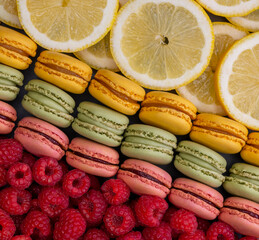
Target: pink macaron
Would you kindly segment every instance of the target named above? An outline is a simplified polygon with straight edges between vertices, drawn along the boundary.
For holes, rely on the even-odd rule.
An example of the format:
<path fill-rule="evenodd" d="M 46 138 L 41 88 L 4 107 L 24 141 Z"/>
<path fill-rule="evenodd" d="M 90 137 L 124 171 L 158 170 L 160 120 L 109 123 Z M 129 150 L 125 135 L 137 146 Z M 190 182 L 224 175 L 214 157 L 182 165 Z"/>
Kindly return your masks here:
<path fill-rule="evenodd" d="M 82 138 L 77 137 L 72 140 L 66 153 L 66 160 L 68 164 L 87 173 L 98 176 L 105 177 L 110 177 L 114 176 L 117 172 L 119 168 L 118 163 L 119 165 L 119 153 L 114 149 L 92 141 Z"/>
<path fill-rule="evenodd" d="M 121 179 L 130 187 L 131 191 L 137 194 L 142 195 L 146 194 L 160 196 L 158 197 L 165 198 L 169 194 L 171 185 L 172 184 L 172 180 L 171 176 L 167 172 L 160 168 L 150 163 L 143 161 L 135 159 L 127 159 L 121 166 L 117 174 L 117 178 Z"/>
<path fill-rule="evenodd" d="M 2 101 L 0 101 L 0 134 L 7 134 L 11 133 L 15 125 L 14 122 L 17 118 L 17 114 L 15 109 L 10 105 Z"/>
<path fill-rule="evenodd" d="M 224 202 L 224 206 L 220 211 L 219 220 L 223 221 L 223 222 L 227 223 L 233 227 L 235 231 L 241 234 L 251 236 L 258 238 L 259 238 L 259 204 L 249 200 L 243 198 L 237 197 L 228 197 Z"/>
<path fill-rule="evenodd" d="M 193 212 L 199 217 L 204 219 L 211 220 L 215 219 L 220 213 L 220 209 L 223 205 L 224 198 L 219 192 L 212 188 L 206 185 L 190 179 L 184 178 L 178 178 L 173 182 L 173 186 L 169 196 L 169 201 L 176 206 L 180 208 L 184 208 Z"/>
<path fill-rule="evenodd" d="M 64 156 L 69 144 L 69 140 L 65 133 L 58 128 L 51 124 L 42 120 L 32 117 L 26 117 L 19 121 L 17 129 L 15 130 L 14 137 L 17 140 L 22 144 L 27 151 L 39 157 L 47 156 L 52 157 L 59 160 Z"/>

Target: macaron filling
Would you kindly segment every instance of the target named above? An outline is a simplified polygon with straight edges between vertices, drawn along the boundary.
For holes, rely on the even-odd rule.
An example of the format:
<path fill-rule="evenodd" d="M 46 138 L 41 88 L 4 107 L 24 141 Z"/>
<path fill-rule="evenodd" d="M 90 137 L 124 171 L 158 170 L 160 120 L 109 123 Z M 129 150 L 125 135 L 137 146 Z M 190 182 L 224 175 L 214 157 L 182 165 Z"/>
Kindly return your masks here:
<path fill-rule="evenodd" d="M 224 208 L 227 208 L 239 211 L 240 212 L 247 214 L 252 217 L 258 219 L 259 219 L 259 214 L 257 214 L 248 210 L 238 208 L 230 206 L 224 206 Z"/>
<path fill-rule="evenodd" d="M 0 119 L 2 119 L 9 122 L 13 122 L 12 119 L 6 116 L 0 114 Z"/>
<path fill-rule="evenodd" d="M 12 46 L 4 43 L 0 43 L 0 46 L 8 50 L 13 51 L 23 56 L 28 57 L 29 57 L 29 54 L 26 52 L 22 50 Z"/>

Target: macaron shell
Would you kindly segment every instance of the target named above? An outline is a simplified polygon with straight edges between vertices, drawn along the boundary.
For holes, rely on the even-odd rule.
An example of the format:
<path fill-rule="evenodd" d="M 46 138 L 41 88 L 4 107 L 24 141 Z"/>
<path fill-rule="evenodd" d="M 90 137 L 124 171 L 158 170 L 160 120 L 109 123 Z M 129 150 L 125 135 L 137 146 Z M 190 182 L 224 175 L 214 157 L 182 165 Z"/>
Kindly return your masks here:
<path fill-rule="evenodd" d="M 3 79 L 15 84 L 15 85 L 22 86 L 23 84 L 24 76 L 21 72 L 14 68 L 1 64 L 0 65 L 0 79 Z"/>
<path fill-rule="evenodd" d="M 20 89 L 18 87 L 14 86 L 9 86 L 1 84 L 0 85 L 0 99 L 6 101 L 12 101 L 16 98 L 19 93 Z"/>
<path fill-rule="evenodd" d="M 16 111 L 12 106 L 4 102 L 0 101 L 0 134 L 9 134 L 13 129 L 15 125 L 12 121 L 16 121 L 17 118 Z M 9 118 L 11 121 L 1 118 L 1 116 Z"/>

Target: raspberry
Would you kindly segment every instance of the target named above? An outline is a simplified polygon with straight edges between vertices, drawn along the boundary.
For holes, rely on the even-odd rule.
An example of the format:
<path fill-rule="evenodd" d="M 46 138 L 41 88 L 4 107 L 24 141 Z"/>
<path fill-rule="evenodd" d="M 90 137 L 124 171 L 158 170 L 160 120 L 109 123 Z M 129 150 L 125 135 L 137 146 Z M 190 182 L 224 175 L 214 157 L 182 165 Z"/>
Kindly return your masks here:
<path fill-rule="evenodd" d="M 92 189 L 84 196 L 82 200 L 79 204 L 79 210 L 89 224 L 93 225 L 98 224 L 101 222 L 103 217 L 105 213 L 107 208 L 107 204 L 101 192 L 97 190 Z"/>
<path fill-rule="evenodd" d="M 178 209 L 176 207 L 172 206 L 170 206 L 165 213 L 163 217 L 163 221 L 170 223 L 170 220 L 174 212 L 176 212 Z"/>
<path fill-rule="evenodd" d="M 105 232 L 101 230 L 96 228 L 91 228 L 93 229 L 89 229 L 86 233 L 84 237 L 84 240 L 108 240 L 110 239 Z"/>
<path fill-rule="evenodd" d="M 4 210 L 0 209 L 0 239 L 3 240 L 7 240 L 11 239 L 14 234 L 16 229 L 14 223 L 12 219 Z"/>
<path fill-rule="evenodd" d="M 196 216 L 198 224 L 198 225 L 197 229 L 200 230 L 204 231 L 206 233 L 208 229 L 211 224 L 210 222 L 204 219 L 197 217 Z"/>
<path fill-rule="evenodd" d="M 29 236 L 23 235 L 18 235 L 14 237 L 10 240 L 32 240 Z"/>
<path fill-rule="evenodd" d="M 249 236 L 245 236 L 245 237 L 240 238 L 240 240 L 258 240 L 258 238 Z"/>
<path fill-rule="evenodd" d="M 172 239 L 171 232 L 171 228 L 169 224 L 170 223 L 162 222 L 161 223 L 159 226 L 155 227 L 147 227 L 143 229 L 142 233 L 145 240 L 159 240 L 161 239 L 166 240 L 170 240 Z"/>
<path fill-rule="evenodd" d="M 138 231 L 134 232 L 132 232 L 134 231 L 130 232 L 123 236 L 116 238 L 116 240 L 143 240 L 143 238 L 141 232 Z"/>
<path fill-rule="evenodd" d="M 154 227 L 159 226 L 164 214 L 168 208 L 168 203 L 163 199 L 157 196 L 146 195 L 142 195 L 138 200 L 135 206 L 135 210 L 137 218 L 139 219 L 141 223 L 149 227 Z"/>
<path fill-rule="evenodd" d="M 178 209 L 172 216 L 170 222 L 170 226 L 179 233 L 185 233 L 183 232 L 189 233 L 193 232 L 197 229 L 198 225 L 196 217 L 193 213 L 187 210 L 183 209 Z"/>
<path fill-rule="evenodd" d="M 65 211 L 61 213 L 58 223 L 57 221 L 55 224 L 53 235 L 53 239 L 56 240 L 65 240 L 76 239 L 83 235 L 86 229 L 86 222 L 85 220 L 78 210 L 74 209 L 66 209 Z"/>
<path fill-rule="evenodd" d="M 0 166 L 0 187 L 2 187 L 6 185 L 7 183 L 6 177 L 7 171 L 3 166 Z"/>
<path fill-rule="evenodd" d="M 23 146 L 17 140 L 13 139 L 1 139 L 0 142 L 0 166 L 2 166 L 7 168 L 13 164 L 14 163 L 21 160 L 22 158 L 23 150 Z"/>
<path fill-rule="evenodd" d="M 63 181 L 62 187 L 64 191 L 64 193 L 71 197 L 76 198 L 80 197 L 87 192 L 90 186 L 90 179 L 86 173 L 80 170 L 76 169 L 70 171 L 64 176 Z"/>
<path fill-rule="evenodd" d="M 28 191 L 32 194 L 32 198 L 34 199 L 38 198 L 38 196 L 42 189 L 42 188 L 43 187 L 35 182 L 33 182 L 28 189 Z"/>
<path fill-rule="evenodd" d="M 25 217 L 25 215 L 12 215 L 11 217 L 14 223 L 16 228 L 16 232 L 15 233 L 16 235 L 21 233 L 21 231 L 20 226 L 22 222 Z"/>
<path fill-rule="evenodd" d="M 21 226 L 21 230 L 22 234 L 33 237 L 31 238 L 33 239 L 40 239 L 49 236 L 51 233 L 51 227 L 50 220 L 47 215 L 37 210 L 33 210 L 31 211 L 30 211 L 22 222 Z"/>
<path fill-rule="evenodd" d="M 229 225 L 223 222 L 219 221 L 217 222 L 213 222 L 207 231 L 206 235 L 206 239 L 209 240 L 215 240 L 220 239 L 220 237 L 225 240 L 233 240 L 235 239 L 234 232 L 233 228 Z"/>
<path fill-rule="evenodd" d="M 33 177 L 35 181 L 41 185 L 46 186 L 54 186 L 57 182 L 61 180 L 63 172 L 62 171 L 62 167 L 59 165 L 57 160 L 53 158 L 49 157 L 42 157 L 36 161 L 33 167 Z"/>
<path fill-rule="evenodd" d="M 28 191 L 24 190 L 18 190 L 12 187 L 10 187 L 4 189 L 0 191 L 0 207 L 10 214 L 13 215 L 22 215 L 28 212 L 31 206 L 31 195 Z"/>
<path fill-rule="evenodd" d="M 178 240 L 191 240 L 189 239 L 194 240 L 206 240 L 205 235 L 205 233 L 201 230 L 196 230 L 195 232 L 189 233 L 184 233 L 179 236 Z"/>
<path fill-rule="evenodd" d="M 37 210 L 41 211 L 41 209 L 39 205 L 39 200 L 37 199 L 32 199 L 31 204 L 31 209 L 29 210 Z"/>
<path fill-rule="evenodd" d="M 32 154 L 25 152 L 23 152 L 23 154 L 21 162 L 24 163 L 28 164 L 32 170 L 33 167 L 35 162 L 36 162 L 36 159 Z"/>
<path fill-rule="evenodd" d="M 134 215 L 130 207 L 129 207 L 125 205 L 115 205 L 109 207 L 106 212 L 103 219 L 105 226 L 108 232 L 117 236 L 120 236 L 125 234 L 131 231 L 135 225 L 135 220 Z"/>
<path fill-rule="evenodd" d="M 27 188 L 31 185 L 32 181 L 32 175 L 31 170 L 28 164 L 17 162 L 18 163 L 14 163 L 8 170 L 6 178 L 9 184 L 14 187 L 21 190 Z"/>
<path fill-rule="evenodd" d="M 38 202 L 41 209 L 41 210 L 51 218 L 59 216 L 61 212 L 67 208 L 68 208 L 69 204 L 69 197 L 64 194 L 62 190 L 63 189 L 52 187 L 45 187 L 40 193 L 38 199 L 39 202 Z"/>
<path fill-rule="evenodd" d="M 99 180 L 96 176 L 88 174 L 90 175 L 88 175 L 90 179 L 91 184 L 90 186 L 90 190 L 91 189 L 99 190 L 100 188 L 100 184 Z"/>
<path fill-rule="evenodd" d="M 111 179 L 106 181 L 105 181 L 101 187 L 101 190 L 103 194 L 105 199 L 109 204 L 113 205 L 117 205 L 125 203 L 129 198 L 130 194 L 130 190 L 128 186 L 127 186 L 125 182 L 119 179 Z"/>
<path fill-rule="evenodd" d="M 65 161 L 59 161 L 59 165 L 61 166 L 63 174 L 63 176 L 69 172 L 68 167 L 68 166 Z"/>

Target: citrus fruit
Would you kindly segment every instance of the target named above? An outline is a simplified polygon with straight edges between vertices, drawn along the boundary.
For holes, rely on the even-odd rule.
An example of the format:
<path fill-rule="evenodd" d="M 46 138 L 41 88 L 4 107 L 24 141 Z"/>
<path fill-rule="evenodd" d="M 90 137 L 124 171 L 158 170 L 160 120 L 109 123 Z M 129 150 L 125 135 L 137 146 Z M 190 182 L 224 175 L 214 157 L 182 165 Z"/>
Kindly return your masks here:
<path fill-rule="evenodd" d="M 209 18 L 203 9 L 195 2 L 191 0 L 146 0 L 144 1 L 132 0 L 121 8 L 111 32 L 111 51 L 114 59 L 122 73 L 146 88 L 166 90 L 174 89 L 191 81 L 198 77 L 205 69 L 209 62 L 213 49 L 214 38 L 213 34 L 212 25 Z"/>
<path fill-rule="evenodd" d="M 242 16 L 246 15 L 259 8 L 259 1 L 257 0 L 195 0 L 200 4 L 208 11 L 216 15 L 227 17 Z"/>
<path fill-rule="evenodd" d="M 112 57 L 110 50 L 110 33 L 108 33 L 103 39 L 94 45 L 90 47 L 80 51 L 74 53 L 74 55 L 80 59 L 82 61 L 86 63 L 93 68 L 97 70 L 102 69 L 107 69 L 113 71 L 119 71 L 118 67 L 117 66 Z"/>
<path fill-rule="evenodd" d="M 256 10 L 245 16 L 239 17 L 229 17 L 228 20 L 233 24 L 243 28 L 248 31 L 254 32 L 259 31 L 259 9 Z"/>
<path fill-rule="evenodd" d="M 6 24 L 16 28 L 22 28 L 18 17 L 17 9 L 16 0 L 0 0 L 0 20 Z"/>
<path fill-rule="evenodd" d="M 119 0 L 120 6 L 126 5 L 125 4 L 129 1 L 127 0 Z"/>
<path fill-rule="evenodd" d="M 188 84 L 184 86 L 177 89 L 177 93 L 184 97 L 193 103 L 197 108 L 199 112 L 219 114 L 220 115 L 227 115 L 224 109 L 221 105 L 216 95 L 215 88 L 214 74 L 219 61 L 222 56 L 226 51 L 235 41 L 240 39 L 247 35 L 247 32 L 239 29 L 230 23 L 218 22 L 213 23 L 213 28 L 215 36 L 215 42 L 214 49 L 211 60 L 209 66 L 205 70 L 203 74 L 195 80 Z"/>
<path fill-rule="evenodd" d="M 17 0 L 17 5 L 19 18 L 22 25 L 27 34 L 36 42 L 41 46 L 50 50 L 68 52 L 74 52 L 92 46 L 104 37 L 110 29 L 115 19 L 119 4 L 118 0 L 48 0 L 41 1 L 29 0 Z"/>
<path fill-rule="evenodd" d="M 233 44 L 233 45 L 225 55 L 220 64 L 216 72 L 216 84 L 218 96 L 229 116 L 245 125 L 249 128 L 255 130 L 259 130 L 259 58 L 259 32 L 255 32 L 247 36 Z"/>

